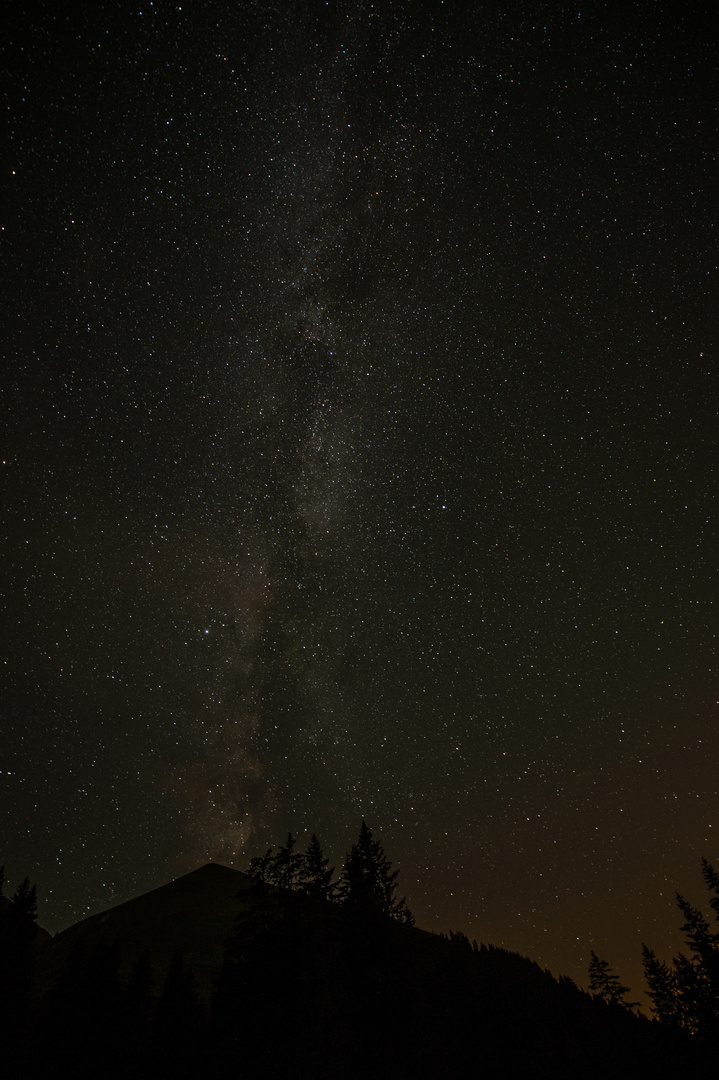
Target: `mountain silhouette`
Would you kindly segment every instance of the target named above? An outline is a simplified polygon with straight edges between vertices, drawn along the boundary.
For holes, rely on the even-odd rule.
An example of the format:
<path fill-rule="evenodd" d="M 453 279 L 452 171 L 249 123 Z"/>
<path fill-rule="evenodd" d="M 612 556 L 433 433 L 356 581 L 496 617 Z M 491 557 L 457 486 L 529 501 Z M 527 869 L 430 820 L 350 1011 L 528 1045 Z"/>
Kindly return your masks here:
<path fill-rule="evenodd" d="M 212 992 L 213 981 L 222 966 L 224 942 L 232 932 L 236 917 L 243 907 L 242 893 L 252 888 L 252 879 L 240 871 L 215 863 L 209 863 L 158 888 L 74 924 L 53 938 L 41 952 L 37 962 L 39 986 L 42 992 L 54 984 L 74 948 L 80 946 L 87 956 L 101 949 L 115 946 L 119 949 L 121 972 L 126 973 L 145 952 L 150 955 L 158 986 L 162 983 L 174 955 L 181 954 L 194 975 L 196 988 L 201 997 L 207 1000 Z"/>
<path fill-rule="evenodd" d="M 11 1060 L 29 1076 L 91 1078 L 101 1075 L 111 1080 L 207 1080 L 226 1075 L 309 1080 L 433 1080 L 437 1078 L 511 1080 L 524 1075 L 543 1080 L 670 1080 L 682 1075 L 701 1080 L 713 1076 L 713 1048 L 617 1006 L 608 1005 L 516 953 L 469 941 L 464 934 L 440 935 L 298 891 L 263 885 L 236 870 L 211 862 L 148 893 L 80 921 L 58 935 L 36 954 L 34 1004 L 28 1007 L 26 1028 L 19 1027 Z M 152 968 L 151 988 L 136 976 L 149 957 Z"/>

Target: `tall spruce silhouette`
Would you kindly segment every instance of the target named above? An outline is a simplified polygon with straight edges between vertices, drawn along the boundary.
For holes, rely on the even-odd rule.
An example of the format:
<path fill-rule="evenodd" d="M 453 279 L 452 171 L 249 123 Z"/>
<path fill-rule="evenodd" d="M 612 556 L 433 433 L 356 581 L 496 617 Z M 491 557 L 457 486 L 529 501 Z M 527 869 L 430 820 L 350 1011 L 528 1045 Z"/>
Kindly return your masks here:
<path fill-rule="evenodd" d="M 29 922 L 36 922 L 37 918 L 37 885 L 30 885 L 29 878 L 25 877 L 18 887 L 12 898 L 12 901 L 23 918 Z"/>
<path fill-rule="evenodd" d="M 339 886 L 339 892 L 343 906 L 349 911 L 366 916 L 385 916 L 407 925 L 414 925 L 414 919 L 405 902 L 405 898 L 396 899 L 398 870 L 393 870 L 379 841 L 374 839 L 370 830 L 363 819 L 357 843 L 353 844 L 345 859 Z"/>
<path fill-rule="evenodd" d="M 7 1062 L 11 1060 L 14 1046 L 19 1045 L 22 1029 L 29 1019 L 34 973 L 34 947 L 37 931 L 36 923 L 37 917 L 36 888 L 26 877 L 17 888 L 10 902 L 4 896 L 0 910 L 0 1011 L 1 1023 L 6 1033 L 3 1045 Z M 5 882 L 4 867 L 0 873 L 0 896 Z"/>
<path fill-rule="evenodd" d="M 719 936 L 699 908 L 692 905 L 681 894 L 677 893 L 677 904 L 684 920 L 682 928 L 690 954 L 679 953 L 670 965 L 658 960 L 654 951 L 643 945 L 643 962 L 648 994 L 655 1018 L 667 1024 L 681 1027 L 696 1035 L 714 1042 L 719 1038 Z M 709 902 L 715 916 L 719 921 L 719 875 L 704 857 L 702 863 L 702 876 L 711 895 Z"/>
<path fill-rule="evenodd" d="M 329 858 L 325 858 L 317 836 L 313 833 L 307 849 L 303 857 L 303 864 L 301 873 L 303 890 L 309 895 L 316 898 L 329 899 L 333 890 L 332 880 L 334 873 L 334 868 L 329 868 Z"/>
<path fill-rule="evenodd" d="M 296 838 L 289 831 L 285 844 L 280 847 L 274 861 L 274 884 L 284 889 L 292 889 L 296 888 L 300 880 L 303 857 L 295 851 Z"/>
<path fill-rule="evenodd" d="M 590 984 L 590 992 L 608 1004 L 620 1006 L 629 1010 L 633 1010 L 638 1006 L 639 1002 L 628 1002 L 624 999 L 629 992 L 629 988 L 622 985 L 618 977 L 612 970 L 608 961 L 599 958 L 592 949 L 589 968 Z"/>

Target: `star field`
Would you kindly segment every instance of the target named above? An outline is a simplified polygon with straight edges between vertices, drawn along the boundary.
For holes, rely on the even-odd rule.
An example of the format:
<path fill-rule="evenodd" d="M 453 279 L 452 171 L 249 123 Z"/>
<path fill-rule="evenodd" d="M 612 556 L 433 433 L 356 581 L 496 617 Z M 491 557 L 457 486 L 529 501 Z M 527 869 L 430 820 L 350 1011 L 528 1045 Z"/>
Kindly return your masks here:
<path fill-rule="evenodd" d="M 640 993 L 640 942 L 668 955 L 680 947 L 675 889 L 701 900 L 699 856 L 717 857 L 716 510 L 716 51 L 704 6 L 529 4 L 358 3 L 97 5 L 79 17 L 64 6 L 11 3 L 6 34 L 2 198 L 4 373 L 3 702 L 0 789 L 8 877 L 37 879 L 41 923 L 53 930 L 212 860 L 240 867 L 291 830 L 317 834 L 338 864 L 364 815 L 396 865 L 418 924 L 515 949 L 583 982 L 592 948 Z"/>

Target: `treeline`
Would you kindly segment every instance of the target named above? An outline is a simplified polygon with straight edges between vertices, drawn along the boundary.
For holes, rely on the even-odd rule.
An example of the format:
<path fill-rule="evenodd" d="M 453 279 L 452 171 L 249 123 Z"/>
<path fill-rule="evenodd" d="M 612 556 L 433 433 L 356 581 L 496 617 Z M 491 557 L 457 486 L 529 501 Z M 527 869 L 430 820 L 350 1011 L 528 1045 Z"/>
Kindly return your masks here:
<path fill-rule="evenodd" d="M 677 903 L 684 919 L 682 928 L 690 955 L 681 953 L 668 964 L 658 959 L 654 951 L 643 945 L 644 970 L 654 1015 L 663 1024 L 685 1030 L 715 1044 L 719 1041 L 719 933 L 713 930 L 701 910 L 689 904 L 681 894 L 677 894 Z M 710 894 L 709 903 L 716 921 L 719 921 L 719 875 L 706 859 L 702 859 L 702 876 Z"/>
<path fill-rule="evenodd" d="M 329 868 L 329 859 L 325 859 L 318 838 L 314 833 L 305 853 L 295 852 L 296 841 L 290 831 L 285 844 L 275 853 L 273 848 L 268 849 L 264 856 L 251 859 L 247 873 L 261 885 L 271 885 L 284 890 L 298 891 L 317 899 L 336 902 L 357 914 L 393 919 L 405 925 L 414 925 L 414 919 L 406 904 L 405 898 L 396 899 L 398 870 L 393 870 L 380 844 L 363 820 L 357 841 L 346 855 L 340 879 L 333 882 L 334 868 Z"/>
<path fill-rule="evenodd" d="M 30 1007 L 32 987 L 33 961 L 37 936 L 39 932 L 36 924 L 37 912 L 36 885 L 31 885 L 27 876 L 19 885 L 11 898 L 4 897 L 5 875 L 5 866 L 0 868 L 0 1023 L 6 1025 L 9 1032 L 21 1028 Z"/>
<path fill-rule="evenodd" d="M 703 1040 L 707 1044 L 719 1050 L 719 936 L 700 909 L 691 905 L 681 894 L 676 893 L 677 904 L 684 921 L 681 927 L 690 954 L 680 953 L 669 963 L 658 959 L 654 950 L 642 944 L 643 966 L 652 1012 L 655 1019 L 667 1028 L 684 1031 Z M 592 951 L 589 971 L 591 992 L 606 1003 L 629 1010 L 635 1009 L 638 1003 L 625 1000 L 630 990 L 621 984 L 606 960 L 601 960 Z M 715 919 L 719 923 L 719 873 L 702 857 L 702 875 L 709 894 L 709 904 Z"/>
<path fill-rule="evenodd" d="M 254 886 L 238 895 L 238 913 L 210 999 L 199 995 L 193 971 L 180 955 L 160 974 L 148 952 L 123 965 L 121 942 L 108 942 L 88 954 L 80 941 L 43 997 L 32 996 L 30 950 L 16 952 L 14 969 L 7 968 L 9 932 L 3 937 L 3 985 L 23 988 L 3 1039 L 3 1059 L 8 1075 L 149 1080 L 220 1077 L 313 1080 L 433 1080 L 437 1077 L 513 1079 L 524 1074 L 540 1080 L 619 1078 L 671 1080 L 682 1074 L 697 1080 L 715 1076 L 716 1041 L 709 1026 L 696 1038 L 687 1025 L 650 1021 L 623 1006 L 626 990 L 600 960 L 594 973 L 609 995 L 603 998 L 598 982 L 593 996 L 518 955 L 469 941 L 464 934 L 435 935 L 416 929 L 404 900 L 397 897 L 397 872 L 364 822 L 336 881 L 315 835 L 302 853 L 290 833 L 283 845 L 250 862 Z M 14 928 L 34 926 L 34 894 L 26 881 L 13 899 L 2 901 L 3 921 L 11 908 Z"/>

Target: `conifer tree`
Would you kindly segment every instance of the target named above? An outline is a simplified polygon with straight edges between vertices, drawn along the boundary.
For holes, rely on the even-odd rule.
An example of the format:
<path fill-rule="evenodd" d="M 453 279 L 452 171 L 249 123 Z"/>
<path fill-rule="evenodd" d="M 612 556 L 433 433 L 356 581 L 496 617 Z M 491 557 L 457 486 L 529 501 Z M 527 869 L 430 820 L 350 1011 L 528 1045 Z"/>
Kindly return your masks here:
<path fill-rule="evenodd" d="M 0 910 L 0 966 L 2 970 L 0 981 L 0 1014 L 3 1024 L 12 1035 L 16 1034 L 29 1011 L 31 1002 L 31 990 L 34 974 L 34 959 L 35 921 L 37 917 L 36 886 L 31 886 L 27 876 L 18 887 L 10 903 L 5 903 Z"/>
<path fill-rule="evenodd" d="M 590 984 L 590 992 L 608 1004 L 618 1005 L 631 1011 L 638 1006 L 637 1002 L 626 1002 L 625 997 L 629 992 L 629 988 L 622 985 L 617 975 L 613 973 L 608 961 L 600 959 L 592 950 L 589 968 Z"/>
<path fill-rule="evenodd" d="M 36 885 L 30 886 L 28 877 L 24 877 L 26 878 L 21 882 L 12 898 L 13 903 L 24 918 L 32 922 L 37 921 L 37 889 Z"/>
<path fill-rule="evenodd" d="M 712 865 L 708 863 L 706 859 L 702 857 L 701 861 L 702 865 L 702 872 L 705 883 L 710 892 L 714 894 L 710 899 L 709 903 L 717 919 L 719 920 L 719 874 L 714 869 Z"/>
<path fill-rule="evenodd" d="M 716 1030 L 716 997 L 712 992 L 706 973 L 701 964 L 695 957 L 688 957 L 680 952 L 673 962 L 673 968 L 677 989 L 677 1003 L 682 1025 L 694 1035 L 706 1036 Z"/>
<path fill-rule="evenodd" d="M 407 907 L 404 898 L 396 900 L 398 870 L 393 870 L 380 843 L 373 839 L 371 832 L 363 819 L 358 839 L 345 858 L 339 889 L 343 905 L 347 910 L 368 916 L 384 916 L 408 925 L 413 925 L 414 919 Z"/>
<path fill-rule="evenodd" d="M 262 857 L 253 857 L 250 862 L 247 872 L 249 876 L 264 884 L 269 884 L 271 880 L 273 872 L 273 866 L 275 858 L 273 854 L 273 849 L 271 846 Z"/>
<path fill-rule="evenodd" d="M 297 888 L 300 882 L 304 861 L 304 857 L 294 851 L 296 840 L 293 834 L 289 831 L 285 845 L 279 847 L 276 855 L 272 847 L 267 850 L 263 857 L 255 857 L 249 862 L 248 875 L 265 885 L 273 885 L 288 890 Z"/>
<path fill-rule="evenodd" d="M 272 880 L 278 887 L 289 890 L 295 888 L 299 880 L 302 861 L 302 856 L 294 852 L 296 840 L 290 831 L 284 846 L 280 846 L 278 853 L 274 860 Z"/>
<path fill-rule="evenodd" d="M 714 988 L 719 992 L 719 934 L 711 932 L 709 923 L 698 908 L 694 907 L 685 900 L 683 896 L 677 893 L 677 903 L 685 919 L 685 923 L 680 927 L 686 935 L 686 941 L 694 954 L 697 961 L 703 969 L 707 979 Z"/>
<path fill-rule="evenodd" d="M 719 1037 L 719 933 L 714 931 L 700 909 L 690 904 L 681 894 L 677 894 L 677 903 L 684 918 L 682 929 L 692 954 L 688 956 L 681 953 L 668 965 L 658 962 L 652 951 L 644 947 L 644 964 L 649 996 L 653 1003 L 653 1010 L 658 1019 L 676 1024 L 702 1037 L 714 1039 Z M 714 915 L 719 919 L 719 875 L 704 857 L 701 861 L 704 881 L 711 894 L 710 903 Z"/>
<path fill-rule="evenodd" d="M 333 888 L 332 883 L 332 878 L 334 874 L 334 868 L 329 868 L 329 859 L 324 857 L 317 835 L 313 834 L 303 859 L 302 870 L 302 882 L 304 890 L 309 895 L 325 899 L 329 898 Z"/>
<path fill-rule="evenodd" d="M 648 987 L 647 992 L 652 1004 L 652 1010 L 657 1020 L 665 1023 L 681 1025 L 683 1022 L 676 971 L 663 962 L 658 960 L 654 951 L 643 944 L 642 951 L 644 972 Z"/>

